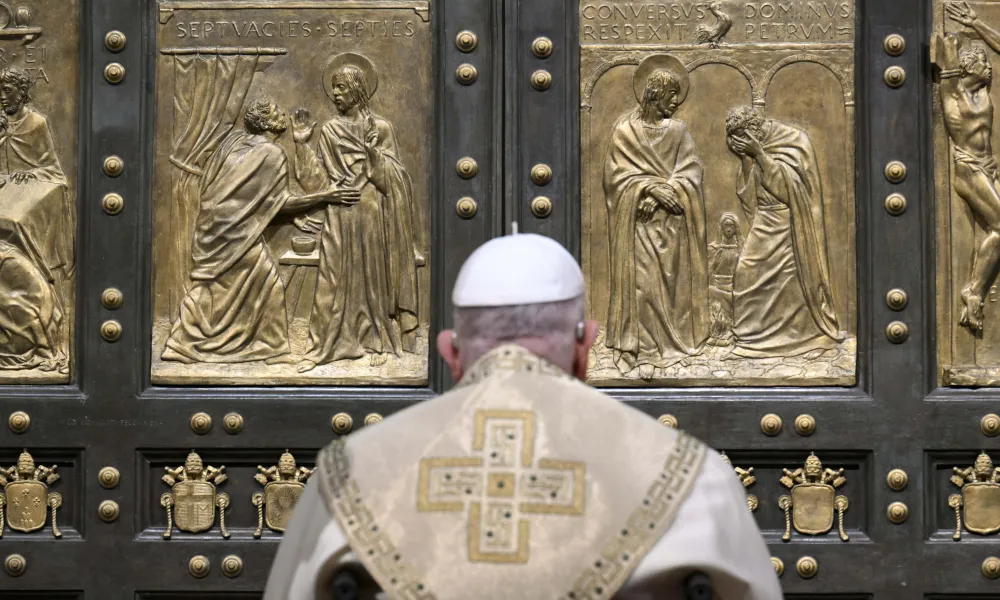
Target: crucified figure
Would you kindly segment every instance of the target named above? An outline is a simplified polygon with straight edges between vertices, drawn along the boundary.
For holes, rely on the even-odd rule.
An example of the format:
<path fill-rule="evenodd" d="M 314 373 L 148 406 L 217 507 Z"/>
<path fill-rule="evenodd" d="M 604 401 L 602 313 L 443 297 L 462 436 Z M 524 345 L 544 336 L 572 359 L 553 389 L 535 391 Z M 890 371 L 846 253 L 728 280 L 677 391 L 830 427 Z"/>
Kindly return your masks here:
<path fill-rule="evenodd" d="M 959 323 L 975 334 L 981 334 L 983 326 L 983 300 L 995 278 L 1000 264 L 1000 175 L 991 142 L 994 110 L 991 98 L 992 68 L 985 49 L 980 46 L 962 47 L 958 34 L 948 34 L 943 39 L 938 35 L 936 61 L 941 69 L 939 90 L 946 129 L 953 143 L 955 168 L 954 189 L 967 205 L 986 234 L 975 253 L 971 277 L 961 291 L 963 308 Z M 949 18 L 975 31 L 990 48 L 1000 54 L 1000 33 L 978 19 L 978 14 L 965 2 L 945 5 Z"/>

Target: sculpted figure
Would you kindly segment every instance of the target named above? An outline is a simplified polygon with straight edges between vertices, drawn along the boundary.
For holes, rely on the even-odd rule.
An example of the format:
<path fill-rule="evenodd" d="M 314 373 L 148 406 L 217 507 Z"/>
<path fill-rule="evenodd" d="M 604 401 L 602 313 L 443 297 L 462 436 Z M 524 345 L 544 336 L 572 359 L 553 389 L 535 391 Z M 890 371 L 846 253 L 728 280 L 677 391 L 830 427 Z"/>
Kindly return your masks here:
<path fill-rule="evenodd" d="M 11 66 L 0 71 L 0 105 L 3 109 L 3 114 L 0 118 L 0 172 L 14 182 L 18 184 L 34 180 L 66 186 L 67 182 L 56 154 L 47 117 L 29 107 L 31 80 L 27 72 Z"/>
<path fill-rule="evenodd" d="M 740 232 L 739 222 L 735 214 L 726 211 L 720 219 L 716 241 L 709 244 L 709 254 L 711 281 L 709 289 L 710 303 L 710 345 L 727 346 L 731 344 L 733 315 L 733 276 L 738 263 L 743 244 Z"/>
<path fill-rule="evenodd" d="M 962 47 L 959 36 L 951 34 L 937 40 L 937 64 L 941 67 L 939 91 L 946 130 L 953 144 L 955 169 L 952 179 L 956 193 L 963 199 L 986 234 L 975 253 L 972 275 L 961 291 L 963 307 L 959 323 L 975 334 L 981 333 L 983 325 L 983 299 L 995 279 L 1000 262 L 1000 199 L 997 164 L 992 145 L 994 109 L 990 94 L 992 79 L 992 68 L 985 49 L 979 46 Z M 976 31 L 994 51 L 1000 52 L 1000 33 L 979 20 L 977 15 L 965 2 L 945 5 L 948 17 Z"/>
<path fill-rule="evenodd" d="M 796 356 L 833 348 L 847 336 L 840 330 L 834 306 L 830 278 L 823 210 L 824 198 L 817 157 L 807 133 L 800 128 L 769 119 L 751 106 L 731 109 L 726 122 L 727 145 L 741 161 L 737 179 L 737 192 L 750 227 L 734 275 L 733 290 L 735 355 L 746 357 Z"/>
<path fill-rule="evenodd" d="M 638 367 L 640 377 L 651 378 L 655 368 L 669 366 L 699 351 L 708 336 L 708 264 L 701 163 L 694 143 L 684 123 L 671 117 L 687 94 L 689 84 L 686 69 L 673 56 L 657 55 L 645 59 L 635 72 L 633 84 L 640 107 L 621 116 L 613 128 L 605 160 L 604 187 L 609 220 L 610 250 L 610 301 L 606 326 L 605 344 L 614 350 L 614 362 L 623 375 Z"/>
<path fill-rule="evenodd" d="M 283 283 L 279 277 L 277 264 L 264 241 L 264 230 L 277 214 L 301 212 L 321 202 L 349 204 L 357 201 L 360 195 L 354 190 L 325 188 L 312 195 L 296 196 L 288 190 L 288 161 L 284 149 L 274 141 L 288 128 L 288 116 L 267 99 L 250 102 L 244 118 L 244 130 L 235 130 L 223 141 L 207 163 L 201 185 L 201 201 L 192 248 L 194 266 L 191 275 L 193 283 L 179 307 L 180 315 L 173 327 L 162 356 L 165 361 L 230 363 L 263 360 L 273 362 L 290 353 Z"/>
<path fill-rule="evenodd" d="M 368 59 L 352 53 L 335 57 L 327 71 L 327 91 L 338 113 L 321 127 L 316 150 L 308 145 L 316 126 L 303 108 L 295 113 L 296 177 L 304 189 L 311 191 L 330 186 L 360 192 L 360 202 L 350 206 L 328 206 L 323 213 L 319 244 L 320 261 L 316 292 L 309 325 L 309 349 L 297 370 L 304 372 L 331 361 L 361 358 L 368 353 L 372 366 L 384 365 L 389 355 L 415 351 L 418 300 L 415 268 L 424 260 L 416 252 L 413 240 L 414 209 L 410 177 L 401 161 L 392 124 L 372 111 L 369 102 L 377 84 L 377 73 Z"/>

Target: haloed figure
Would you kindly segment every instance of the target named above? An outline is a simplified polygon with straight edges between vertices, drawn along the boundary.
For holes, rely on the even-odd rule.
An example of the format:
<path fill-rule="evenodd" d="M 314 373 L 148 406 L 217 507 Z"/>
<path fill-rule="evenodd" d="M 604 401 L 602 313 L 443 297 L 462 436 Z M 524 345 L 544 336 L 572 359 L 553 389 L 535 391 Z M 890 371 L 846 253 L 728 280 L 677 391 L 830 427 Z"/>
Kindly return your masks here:
<path fill-rule="evenodd" d="M 321 127 L 317 151 L 308 145 L 315 127 L 308 112 L 300 108 L 295 115 L 296 177 L 305 190 L 314 191 L 331 186 L 360 191 L 360 202 L 351 206 L 329 206 L 324 210 L 319 250 L 320 258 L 316 294 L 309 324 L 309 349 L 297 368 L 301 373 L 332 361 L 360 358 L 367 354 L 373 367 L 384 364 L 390 356 L 415 351 L 418 322 L 417 263 L 423 259 L 416 252 L 413 236 L 414 211 L 410 177 L 400 159 L 393 127 L 389 122 L 371 111 L 369 104 L 378 77 L 372 64 L 360 55 L 346 54 L 335 57 L 327 71 L 327 92 L 339 113 Z"/>
<path fill-rule="evenodd" d="M 708 280 L 704 201 L 702 191 L 702 167 L 693 141 L 684 123 L 672 117 L 688 91 L 687 69 L 675 58 L 665 55 L 654 55 L 642 61 L 634 76 L 634 87 L 640 106 L 620 117 L 614 127 L 605 160 L 604 187 L 609 220 L 610 268 L 610 298 L 604 343 L 614 350 L 614 363 L 624 375 L 636 368 L 641 378 L 651 379 L 655 368 L 666 368 L 698 352 L 708 336 Z"/>
<path fill-rule="evenodd" d="M 965 202 L 986 234 L 978 246 L 971 275 L 961 292 L 963 308 L 959 323 L 975 334 L 981 334 L 983 326 L 983 300 L 994 280 L 1000 267 L 1000 198 L 997 162 L 992 146 L 994 107 L 991 99 L 992 69 L 985 49 L 979 46 L 961 48 L 961 38 L 954 33 L 943 38 L 938 37 L 936 61 L 941 68 L 939 90 L 946 129 L 953 144 L 955 169 L 953 178 L 955 191 Z M 1000 33 L 979 20 L 977 15 L 965 2 L 946 4 L 946 12 L 950 18 L 974 30 L 995 51 L 1000 52 Z"/>

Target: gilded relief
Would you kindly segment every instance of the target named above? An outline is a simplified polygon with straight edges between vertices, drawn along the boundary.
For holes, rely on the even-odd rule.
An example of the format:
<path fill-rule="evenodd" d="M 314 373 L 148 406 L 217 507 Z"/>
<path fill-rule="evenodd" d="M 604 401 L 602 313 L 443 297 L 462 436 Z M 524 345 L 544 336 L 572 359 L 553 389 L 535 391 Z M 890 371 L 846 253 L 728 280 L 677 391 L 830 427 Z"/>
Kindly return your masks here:
<path fill-rule="evenodd" d="M 931 51 L 934 73 L 935 144 L 938 245 L 938 346 L 941 383 L 953 386 L 1000 386 L 1000 334 L 997 327 L 997 273 L 1000 266 L 1000 176 L 993 147 L 995 91 L 992 86 L 992 67 L 1000 48 L 1000 8 L 993 2 L 935 2 L 935 20 Z"/>
<path fill-rule="evenodd" d="M 4 516 L 6 512 L 6 524 L 12 530 L 25 533 L 38 531 L 46 525 L 47 513 L 51 511 L 51 525 L 53 537 L 62 538 L 57 521 L 57 511 L 62 505 L 62 496 L 57 492 L 50 492 L 49 488 L 61 477 L 56 473 L 56 467 L 36 466 L 33 457 L 25 449 L 19 457 L 16 465 L 0 470 L 0 537 L 3 536 Z"/>
<path fill-rule="evenodd" d="M 158 383 L 263 384 L 418 384 L 426 381 L 429 284 L 427 238 L 430 173 L 417 167 L 430 162 L 432 132 L 431 40 L 428 2 L 356 2 L 274 3 L 266 8 L 242 2 L 206 2 L 160 1 L 158 85 L 164 90 L 158 105 L 154 213 L 154 290 L 153 381 Z"/>
<path fill-rule="evenodd" d="M 1000 531 L 1000 468 L 995 467 L 991 457 L 983 451 L 976 459 L 973 466 L 964 468 L 954 467 L 951 481 L 962 493 L 949 495 L 948 504 L 955 512 L 956 526 L 953 536 L 954 541 L 960 541 L 964 521 L 964 528 L 972 533 L 980 535 L 990 535 Z"/>
<path fill-rule="evenodd" d="M 675 10 L 637 2 L 586 0 L 580 4 L 583 162 L 583 264 L 589 280 L 588 312 L 604 326 L 591 354 L 591 381 L 599 385 L 851 385 L 855 381 L 856 323 L 853 73 L 855 16 L 853 2 L 838 2 L 818 13 L 810 3 L 787 4 L 778 20 L 770 6 L 718 1 Z M 832 254 L 850 259 L 831 263 Z"/>
<path fill-rule="evenodd" d="M 70 349 L 74 324 L 75 253 L 75 192 L 79 80 L 78 47 L 79 25 L 77 1 L 48 1 L 16 6 L 0 1 L 0 194 L 0 383 L 66 383 L 70 377 Z"/>

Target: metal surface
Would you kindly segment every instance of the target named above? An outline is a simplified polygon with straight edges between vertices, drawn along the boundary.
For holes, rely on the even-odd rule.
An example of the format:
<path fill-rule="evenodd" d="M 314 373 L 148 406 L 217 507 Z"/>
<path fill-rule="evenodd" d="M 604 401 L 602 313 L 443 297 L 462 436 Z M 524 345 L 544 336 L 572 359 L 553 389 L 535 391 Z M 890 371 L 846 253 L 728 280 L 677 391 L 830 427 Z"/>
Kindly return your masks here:
<path fill-rule="evenodd" d="M 30 45 L 47 47 L 45 68 L 52 84 L 37 84 L 35 103 L 79 100 L 74 118 L 50 118 L 64 170 L 76 165 L 76 271 L 70 383 L 0 386 L 0 415 L 30 413 L 30 429 L 20 435 L 0 427 L 0 465 L 13 465 L 25 445 L 40 462 L 59 465 L 62 541 L 43 530 L 25 534 L 7 529 L 0 543 L 0 558 L 17 553 L 29 567 L 19 578 L 1 575 L 4 597 L 186 600 L 208 594 L 242 600 L 260 595 L 280 534 L 266 528 L 256 543 L 256 466 L 271 465 L 287 446 L 305 467 L 334 434 L 329 427 L 331 416 L 342 412 L 358 430 L 369 414 L 391 415 L 450 386 L 450 377 L 430 343 L 425 382 L 395 385 L 367 380 L 341 385 L 220 386 L 204 380 L 177 385 L 151 384 L 154 318 L 154 214 L 160 197 L 154 191 L 154 171 L 166 166 L 154 145 L 161 116 L 160 55 L 156 40 L 161 18 L 154 0 L 83 0 L 72 10 L 59 0 L 59 27 L 78 27 L 80 34 L 54 54 L 55 36 L 45 31 Z M 952 466 L 969 466 L 983 448 L 996 457 L 1000 438 L 985 436 L 979 421 L 997 410 L 997 390 L 940 386 L 938 346 L 952 343 L 937 331 L 935 277 L 952 268 L 945 247 L 936 244 L 934 176 L 952 163 L 934 156 L 933 76 L 927 54 L 936 4 L 867 0 L 856 3 L 853 66 L 855 73 L 855 158 L 842 160 L 856 200 L 853 252 L 830 255 L 838 270 L 849 264 L 856 270 L 856 373 L 851 385 L 781 387 L 672 387 L 653 382 L 607 390 L 613 396 L 727 451 L 734 463 L 754 472 L 759 508 L 753 513 L 778 564 L 788 566 L 781 582 L 789 598 L 834 597 L 853 600 L 988 597 L 997 585 L 979 572 L 998 534 L 954 533 Z M 431 34 L 429 84 L 422 94 L 397 94 L 404 102 L 417 99 L 429 149 L 418 164 L 426 175 L 428 267 L 424 269 L 428 342 L 450 323 L 450 289 L 462 261 L 481 241 L 505 233 L 514 219 L 522 230 L 551 235 L 581 257 L 581 78 L 579 2 L 560 0 L 431 0 L 425 26 Z M 843 544 L 837 531 L 780 542 L 785 520 L 778 503 L 782 468 L 794 469 L 811 450 L 849 475 L 841 492 L 852 501 L 843 518 L 851 541 Z M 214 531 L 162 540 L 167 523 L 159 475 L 182 462 L 193 447 L 211 464 L 228 466 L 227 541 Z M 771 413 L 790 419 L 808 413 L 821 425 L 808 439 L 786 430 L 770 438 L 759 431 L 760 416 Z M 221 425 L 200 436 L 189 428 L 189 417 L 201 410 L 220 420 L 231 411 L 244 416 L 245 430 L 233 437 Z M 730 30 L 718 49 L 701 44 L 698 53 L 736 56 L 741 25 Z M 690 33 L 701 23 L 696 9 L 677 2 L 680 17 L 666 20 Z M 838 3 L 800 3 L 806 13 L 769 21 L 800 24 Z M 909 325 L 905 344 L 890 343 L 884 329 L 894 319 Z M 96 509 L 105 499 L 118 503 L 122 515 L 113 523 L 103 524 Z M 100 337 L 101 324 L 112 317 L 122 325 L 122 337 L 112 345 Z M 212 571 L 203 579 L 192 579 L 187 566 L 194 555 L 206 556 Z M 909 519 L 897 527 L 886 518 L 886 507 L 897 501 L 908 505 Z M 545 220 L 533 217 L 530 204 L 540 194 L 552 199 L 553 211 Z M 225 556 L 238 555 L 247 568 L 234 580 L 223 576 Z M 475 159 L 479 173 L 472 179 L 459 178 L 454 167 L 463 156 Z M 97 473 L 108 464 L 120 470 L 120 485 L 105 490 Z M 256 47 L 286 46 L 292 38 L 260 36 L 238 42 Z M 126 301 L 114 313 L 102 305 L 102 293 L 114 286 Z M 10 64 L 26 66 L 22 41 L 0 38 L 0 47 L 19 56 Z M 475 64 L 479 77 L 470 87 L 455 81 L 461 63 Z M 906 164 L 905 180 L 890 184 L 883 170 L 894 159 Z M 128 73 L 118 86 L 104 80 L 104 67 L 118 61 Z M 891 65 L 906 71 L 905 85 L 894 90 L 882 78 Z M 542 188 L 530 178 L 534 165 L 548 164 L 555 176 Z M 551 88 L 541 93 L 531 86 L 531 73 L 544 69 L 552 75 Z M 792 568 L 804 554 L 814 558 L 815 574 L 804 580 Z M 897 313 L 885 300 L 890 289 L 905 290 L 909 301 Z M 343 45 L 365 53 L 384 39 L 355 37 Z M 109 31 L 120 31 L 129 43 L 117 53 L 104 46 Z M 455 46 L 460 32 L 475 32 L 478 44 L 467 54 Z M 883 478 L 895 468 L 906 472 L 908 483 L 898 492 Z M 477 212 L 466 220 L 455 213 L 461 198 L 475 198 Z M 722 9 L 735 18 L 767 3 L 749 2 Z M 397 17 L 353 14 L 351 19 L 323 18 L 331 21 L 397 21 Z M 895 34 L 906 41 L 899 56 L 887 54 L 887 39 Z M 105 176 L 104 158 L 120 156 L 121 174 Z M 57 81 L 48 68 L 53 62 L 77 67 Z M 288 85 L 288 94 L 314 94 L 317 83 Z M 176 10 L 167 27 L 193 22 Z M 670 52 L 673 41 L 652 40 L 657 52 Z M 971 268 L 970 253 L 954 256 L 959 267 Z M 644 10 L 648 2 L 605 2 Z M 377 114 L 388 99 L 379 92 L 373 103 Z M 735 197 L 731 179 L 719 193 Z M 766 99 L 767 112 L 779 110 L 775 99 Z M 305 18 L 260 19 L 285 24 Z M 425 21 L 411 10 L 403 20 Z M 694 90 L 682 109 L 694 108 Z M 945 325 L 958 328 L 957 312 Z M 51 18 L 39 9 L 35 20 Z"/>

